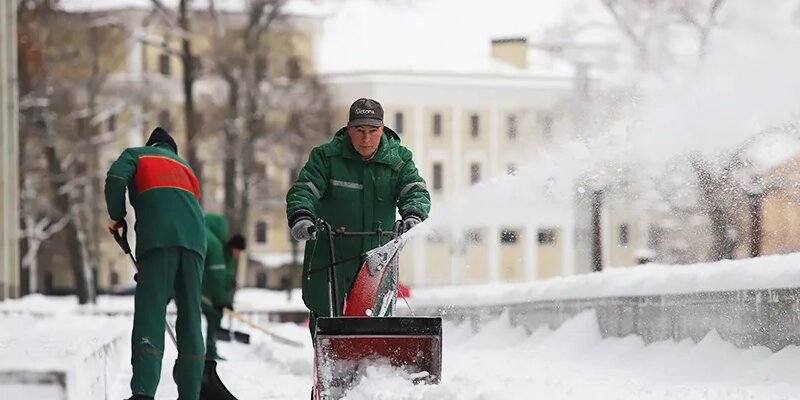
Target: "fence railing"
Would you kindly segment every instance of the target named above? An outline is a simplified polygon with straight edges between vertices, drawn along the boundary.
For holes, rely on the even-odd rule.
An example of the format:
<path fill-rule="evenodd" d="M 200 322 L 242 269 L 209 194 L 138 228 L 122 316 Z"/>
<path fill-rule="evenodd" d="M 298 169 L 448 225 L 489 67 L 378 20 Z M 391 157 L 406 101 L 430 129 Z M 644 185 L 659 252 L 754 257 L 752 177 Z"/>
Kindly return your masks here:
<path fill-rule="evenodd" d="M 745 290 L 662 295 L 609 297 L 540 301 L 499 305 L 462 307 L 445 305 L 419 307 L 415 308 L 416 315 L 440 315 L 446 320 L 471 323 L 476 330 L 485 322 L 507 312 L 512 324 L 533 331 L 542 326 L 556 328 L 575 315 L 586 310 L 595 310 L 602 337 L 621 337 L 633 334 L 640 336 L 647 343 L 671 339 L 678 340 L 690 338 L 697 342 L 712 330 L 716 330 L 723 339 L 739 347 L 766 346 L 775 352 L 789 345 L 800 345 L 800 288 L 774 289 Z"/>

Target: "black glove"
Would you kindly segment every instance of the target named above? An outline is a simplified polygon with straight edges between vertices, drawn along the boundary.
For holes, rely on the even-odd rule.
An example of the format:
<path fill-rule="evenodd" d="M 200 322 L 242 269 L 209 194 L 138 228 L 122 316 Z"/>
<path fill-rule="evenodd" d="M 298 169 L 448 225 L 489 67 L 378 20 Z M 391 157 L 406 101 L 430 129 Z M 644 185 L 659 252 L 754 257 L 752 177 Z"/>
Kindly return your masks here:
<path fill-rule="evenodd" d="M 409 215 L 401 220 L 396 222 L 393 228 L 393 232 L 397 235 L 401 235 L 408 231 L 421 222 L 422 222 L 420 218 L 414 215 Z"/>

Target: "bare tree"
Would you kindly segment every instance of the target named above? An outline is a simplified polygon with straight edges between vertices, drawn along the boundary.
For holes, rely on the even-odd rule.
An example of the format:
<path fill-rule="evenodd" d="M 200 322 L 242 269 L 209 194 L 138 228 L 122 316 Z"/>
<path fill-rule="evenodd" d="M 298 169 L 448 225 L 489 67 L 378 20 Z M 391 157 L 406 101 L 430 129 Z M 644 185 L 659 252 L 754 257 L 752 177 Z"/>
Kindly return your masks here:
<path fill-rule="evenodd" d="M 198 154 L 198 144 L 199 128 L 195 102 L 194 89 L 196 78 L 196 63 L 197 57 L 192 51 L 191 9 L 191 0 L 180 0 L 176 12 L 164 6 L 161 0 L 151 0 L 156 10 L 171 29 L 172 33 L 180 37 L 181 45 L 178 51 L 183 69 L 182 85 L 184 98 L 184 117 L 187 143 L 186 160 L 192 167 L 197 177 L 199 182 L 203 183 L 203 166 Z"/>
<path fill-rule="evenodd" d="M 50 1 L 23 0 L 19 4 L 20 33 L 18 37 L 20 53 L 19 66 L 20 75 L 21 149 L 26 155 L 20 169 L 23 201 L 21 220 L 24 254 L 23 265 L 29 267 L 29 277 L 35 290 L 37 257 L 42 244 L 57 237 L 63 238 L 77 295 L 81 303 L 94 301 L 95 293 L 92 270 L 96 267 L 98 238 L 95 229 L 99 222 L 96 217 L 101 206 L 96 200 L 99 196 L 98 148 L 113 138 L 97 129 L 98 105 L 105 74 L 100 67 L 100 55 L 117 46 L 115 35 L 93 21 L 65 14 L 56 9 Z M 49 43 L 44 40 L 50 30 L 65 29 L 77 26 L 88 29 L 87 43 Z M 73 75 L 69 71 L 89 71 L 88 76 L 84 74 Z M 79 52 L 80 47 L 88 48 L 89 52 Z"/>
<path fill-rule="evenodd" d="M 283 10 L 286 0 L 251 0 L 247 5 L 246 18 L 242 26 L 223 26 L 221 16 L 216 9 L 214 0 L 210 2 L 209 12 L 214 22 L 214 67 L 227 85 L 226 115 L 224 124 L 225 152 L 223 163 L 224 195 L 224 213 L 230 222 L 231 232 L 242 232 L 246 230 L 256 194 L 262 198 L 268 195 L 269 186 L 266 181 L 266 166 L 256 158 L 259 152 L 274 153 L 279 149 L 284 150 L 283 143 L 302 139 L 306 133 L 291 115 L 286 122 L 269 122 L 269 113 L 282 113 L 288 116 L 296 106 L 302 105 L 305 111 L 304 119 L 311 122 L 328 114 L 326 93 L 314 75 L 296 76 L 298 71 L 289 71 L 288 77 L 277 77 L 266 73 L 271 61 L 270 57 L 283 58 L 292 52 L 291 48 L 276 49 L 266 36 L 279 29 L 285 29 L 290 23 Z M 225 29 L 238 33 L 233 39 L 225 35 Z M 325 106 L 315 107 L 320 101 L 325 102 Z M 325 130 L 317 130 L 315 134 L 319 134 Z"/>

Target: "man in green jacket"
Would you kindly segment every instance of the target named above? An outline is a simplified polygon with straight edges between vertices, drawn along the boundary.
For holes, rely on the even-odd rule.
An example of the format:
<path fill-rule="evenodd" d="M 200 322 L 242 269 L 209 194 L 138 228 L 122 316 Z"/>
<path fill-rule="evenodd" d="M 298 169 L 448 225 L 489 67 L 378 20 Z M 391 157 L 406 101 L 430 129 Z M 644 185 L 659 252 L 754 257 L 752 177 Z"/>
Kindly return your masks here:
<path fill-rule="evenodd" d="M 317 317 L 330 315 L 327 275 L 324 269 L 315 273 L 308 273 L 330 264 L 330 251 L 327 238 L 316 238 L 316 232 L 310 229 L 317 218 L 325 219 L 333 228 L 344 227 L 349 231 L 374 231 L 379 222 L 384 229 L 391 229 L 398 210 L 402 219 L 396 228 L 404 232 L 427 218 L 430 208 L 430 194 L 412 159 L 412 152 L 401 145 L 399 136 L 383 124 L 383 108 L 376 100 L 361 98 L 352 103 L 347 127 L 340 129 L 330 142 L 313 149 L 297 180 L 287 193 L 287 216 L 292 235 L 297 240 L 306 240 L 302 286 L 304 302 L 311 312 L 310 327 L 313 338 Z M 337 284 L 340 289 L 339 305 L 343 303 L 344 297 L 352 287 L 361 264 L 358 255 L 386 243 L 388 238 L 366 237 L 358 238 L 335 239 L 337 261 L 355 257 L 357 258 L 337 266 Z"/>
<path fill-rule="evenodd" d="M 178 356 L 173 373 L 181 400 L 198 400 L 204 361 L 204 351 L 200 320 L 201 283 L 206 244 L 203 214 L 199 201 L 200 187 L 193 170 L 177 153 L 177 146 L 171 136 L 161 128 L 156 128 L 152 133 L 145 147 L 127 148 L 110 167 L 105 182 L 105 197 L 110 218 L 109 231 L 118 231 L 126 215 L 125 190 L 135 211 L 136 252 L 138 273 L 133 324 L 131 361 L 133 374 L 130 384 L 134 400 L 153 399 L 159 382 L 164 347 L 166 306 L 174 298 L 177 309 Z"/>
<path fill-rule="evenodd" d="M 207 249 L 203 279 L 203 287 L 202 310 L 207 322 L 206 349 L 206 357 L 210 359 L 221 360 L 216 347 L 216 333 L 220 326 L 221 319 L 225 308 L 232 309 L 235 284 L 236 264 L 241 253 L 247 247 L 243 235 L 237 234 L 227 240 L 229 224 L 224 216 L 213 213 L 207 213 L 205 217 L 207 240 Z"/>

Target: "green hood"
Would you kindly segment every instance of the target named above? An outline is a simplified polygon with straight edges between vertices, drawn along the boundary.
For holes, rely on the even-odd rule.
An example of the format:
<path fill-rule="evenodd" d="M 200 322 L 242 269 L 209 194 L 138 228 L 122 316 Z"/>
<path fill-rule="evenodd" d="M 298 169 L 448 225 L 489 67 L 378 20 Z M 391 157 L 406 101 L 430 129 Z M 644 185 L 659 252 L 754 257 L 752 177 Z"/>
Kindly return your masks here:
<path fill-rule="evenodd" d="M 212 213 L 207 213 L 205 216 L 205 221 L 206 227 L 210 233 L 214 235 L 222 244 L 226 243 L 227 241 L 229 226 L 227 219 L 223 216 L 218 214 Z"/>

